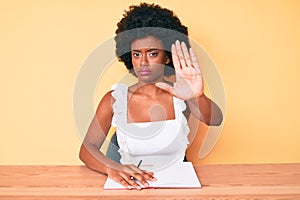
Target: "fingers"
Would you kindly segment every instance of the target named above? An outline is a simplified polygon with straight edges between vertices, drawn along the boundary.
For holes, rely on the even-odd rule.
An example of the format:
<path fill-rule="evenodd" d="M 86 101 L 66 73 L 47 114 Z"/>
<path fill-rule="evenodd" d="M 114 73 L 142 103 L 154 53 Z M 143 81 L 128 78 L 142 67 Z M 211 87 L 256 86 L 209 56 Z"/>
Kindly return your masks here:
<path fill-rule="evenodd" d="M 139 186 L 136 181 L 138 181 L 140 184 L 142 184 L 143 186 L 148 187 L 150 186 L 149 183 L 146 180 L 148 178 L 148 179 L 150 179 L 150 176 L 149 175 L 147 175 L 147 178 L 146 177 L 144 174 L 140 174 L 140 173 L 135 173 L 131 175 L 131 181 L 130 181 L 130 184 L 132 184 L 134 187 L 136 187 L 137 189 L 141 189 L 138 187 Z M 134 183 L 132 183 L 132 180 Z M 138 186 L 136 186 L 137 184 Z"/>
<path fill-rule="evenodd" d="M 185 60 L 184 53 L 183 55 L 182 47 L 179 41 L 177 40 L 176 39 L 175 45 L 178 59 L 179 59 L 181 66 L 182 69 L 186 67 L 187 67 Z"/>
<path fill-rule="evenodd" d="M 180 70 L 180 63 L 179 58 L 177 54 L 176 48 L 174 44 L 173 43 L 171 47 L 172 59 L 174 67 L 177 72 Z"/>
<path fill-rule="evenodd" d="M 155 181 L 157 179 L 153 177 L 154 172 L 153 174 L 153 172 L 149 172 L 142 170 L 139 168 L 138 168 L 134 165 L 129 165 L 129 167 L 136 173 L 131 173 L 131 176 L 133 180 L 135 179 L 140 182 L 140 183 L 146 187 L 149 187 L 149 183 L 145 180 Z"/>
<path fill-rule="evenodd" d="M 121 176 L 117 181 L 128 189 L 132 189 L 135 188 L 139 190 L 141 190 L 141 186 L 140 185 L 136 183 L 134 179 L 131 179 L 131 176 L 128 176 L 128 174 L 121 174 Z"/>
<path fill-rule="evenodd" d="M 190 49 L 190 53 L 192 61 L 192 65 L 194 66 L 197 71 L 197 72 L 201 73 L 201 70 L 199 65 L 198 62 L 197 58 L 193 50 L 192 49 L 191 47 Z"/>
<path fill-rule="evenodd" d="M 181 44 L 181 48 L 183 53 L 186 65 L 186 67 L 192 67 L 191 59 L 190 58 L 190 54 L 185 43 L 183 41 Z"/>
<path fill-rule="evenodd" d="M 109 177 L 118 182 L 122 185 L 128 189 L 134 189 L 140 190 L 142 189 L 141 185 L 145 186 L 143 187 L 148 187 L 150 186 L 147 180 L 152 181 L 156 181 L 156 178 L 153 177 L 153 173 L 142 170 L 138 168 L 134 165 L 125 165 L 124 164 L 123 169 L 119 170 L 115 169 L 116 170 L 111 170 L 108 174 Z"/>
<path fill-rule="evenodd" d="M 153 175 L 155 174 L 153 172 L 149 172 L 144 170 L 143 171 L 145 175 L 145 178 L 148 180 L 153 181 L 157 181 L 157 180 Z"/>
<path fill-rule="evenodd" d="M 182 72 L 179 70 L 182 70 L 190 74 L 197 73 L 201 73 L 201 71 L 198 63 L 197 58 L 192 48 L 188 49 L 185 43 L 183 42 L 180 43 L 178 40 L 175 42 L 175 46 L 174 43 L 171 48 L 173 61 L 174 67 L 177 72 Z"/>

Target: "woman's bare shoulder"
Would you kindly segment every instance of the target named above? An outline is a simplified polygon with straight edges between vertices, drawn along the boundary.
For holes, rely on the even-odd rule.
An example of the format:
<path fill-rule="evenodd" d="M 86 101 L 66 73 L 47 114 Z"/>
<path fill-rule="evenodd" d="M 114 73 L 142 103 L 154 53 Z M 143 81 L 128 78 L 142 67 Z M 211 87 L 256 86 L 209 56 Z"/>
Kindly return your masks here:
<path fill-rule="evenodd" d="M 112 95 L 113 90 L 109 91 L 102 97 L 102 98 L 98 106 L 98 111 L 100 108 L 103 109 L 108 110 L 106 109 L 112 110 L 112 106 L 115 100 Z"/>

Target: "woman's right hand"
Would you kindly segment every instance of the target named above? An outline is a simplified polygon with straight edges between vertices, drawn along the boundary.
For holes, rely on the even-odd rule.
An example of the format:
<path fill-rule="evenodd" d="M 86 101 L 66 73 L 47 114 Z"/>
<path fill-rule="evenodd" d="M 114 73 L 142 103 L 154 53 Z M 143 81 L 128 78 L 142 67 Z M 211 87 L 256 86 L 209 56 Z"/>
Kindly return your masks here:
<path fill-rule="evenodd" d="M 139 169 L 134 165 L 122 165 L 116 168 L 108 168 L 107 173 L 108 177 L 118 182 L 122 185 L 128 189 L 132 189 L 135 188 L 139 190 L 141 189 L 140 185 L 135 181 L 139 181 L 143 186 L 148 187 L 149 187 L 149 183 L 146 181 L 156 181 L 156 178 L 153 177 L 154 173 Z"/>

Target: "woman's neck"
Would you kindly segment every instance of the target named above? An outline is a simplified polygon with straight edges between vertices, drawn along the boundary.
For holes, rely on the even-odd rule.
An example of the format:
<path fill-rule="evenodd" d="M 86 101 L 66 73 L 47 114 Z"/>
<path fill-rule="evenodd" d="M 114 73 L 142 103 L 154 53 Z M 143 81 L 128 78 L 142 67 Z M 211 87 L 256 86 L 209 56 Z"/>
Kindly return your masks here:
<path fill-rule="evenodd" d="M 155 83 L 143 83 L 139 82 L 137 83 L 130 88 L 130 90 L 132 93 L 139 94 L 143 94 L 149 96 L 147 95 L 152 95 L 156 94 L 159 90 L 159 88 L 155 86 Z"/>
<path fill-rule="evenodd" d="M 140 81 L 130 87 L 130 92 L 133 93 L 138 94 L 151 95 L 155 95 L 160 92 L 161 92 L 161 89 L 156 86 L 154 82 L 153 83 L 147 82 L 142 82 Z M 168 84 L 172 85 L 172 82 L 170 82 L 164 79 L 162 82 L 164 82 Z"/>

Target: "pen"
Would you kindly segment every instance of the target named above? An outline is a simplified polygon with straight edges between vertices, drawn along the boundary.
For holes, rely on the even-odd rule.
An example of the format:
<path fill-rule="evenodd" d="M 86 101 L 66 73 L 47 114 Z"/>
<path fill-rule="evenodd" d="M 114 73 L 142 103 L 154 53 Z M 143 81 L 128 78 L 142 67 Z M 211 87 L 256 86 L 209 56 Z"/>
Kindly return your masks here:
<path fill-rule="evenodd" d="M 137 168 L 139 168 L 142 162 L 142 160 L 140 160 L 137 166 Z M 130 176 L 130 179 L 132 180 L 136 179 L 132 176 Z"/>
<path fill-rule="evenodd" d="M 142 162 L 142 160 L 140 160 L 137 166 L 137 168 L 139 168 Z"/>

